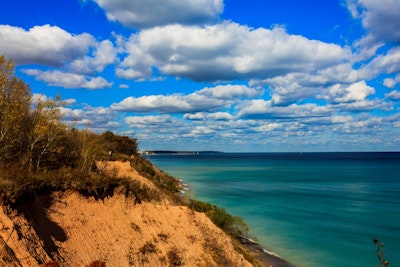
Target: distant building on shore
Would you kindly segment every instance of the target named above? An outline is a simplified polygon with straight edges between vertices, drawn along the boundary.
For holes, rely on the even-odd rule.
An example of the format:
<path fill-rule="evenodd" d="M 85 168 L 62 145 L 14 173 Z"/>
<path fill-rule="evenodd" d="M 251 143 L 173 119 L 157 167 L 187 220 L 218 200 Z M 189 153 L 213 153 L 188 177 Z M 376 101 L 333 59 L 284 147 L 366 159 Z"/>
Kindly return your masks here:
<path fill-rule="evenodd" d="M 142 149 L 137 152 L 141 155 L 147 155 L 152 153 L 150 152 Z"/>

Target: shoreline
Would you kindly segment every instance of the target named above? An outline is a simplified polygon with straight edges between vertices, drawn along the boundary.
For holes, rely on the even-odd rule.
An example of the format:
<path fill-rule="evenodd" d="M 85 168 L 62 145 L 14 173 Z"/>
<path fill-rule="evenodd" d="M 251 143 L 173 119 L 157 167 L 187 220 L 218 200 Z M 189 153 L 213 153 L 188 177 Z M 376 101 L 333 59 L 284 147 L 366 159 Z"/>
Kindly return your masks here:
<path fill-rule="evenodd" d="M 243 246 L 250 252 L 252 256 L 258 260 L 263 267 L 297 267 L 288 261 L 277 254 L 266 249 L 260 244 L 252 239 L 248 237 L 243 236 L 239 236 L 238 239 Z M 182 198 L 186 193 L 191 191 L 190 186 L 186 183 L 184 183 L 182 179 L 178 178 L 179 182 L 181 186 L 181 190 L 179 192 Z"/>
<path fill-rule="evenodd" d="M 244 236 L 240 236 L 239 239 L 242 245 L 243 245 L 249 250 L 253 257 L 257 259 L 262 265 L 262 266 L 271 267 L 296 267 L 295 265 L 289 262 L 275 253 L 267 250 L 261 245 L 255 241 L 249 238 Z"/>

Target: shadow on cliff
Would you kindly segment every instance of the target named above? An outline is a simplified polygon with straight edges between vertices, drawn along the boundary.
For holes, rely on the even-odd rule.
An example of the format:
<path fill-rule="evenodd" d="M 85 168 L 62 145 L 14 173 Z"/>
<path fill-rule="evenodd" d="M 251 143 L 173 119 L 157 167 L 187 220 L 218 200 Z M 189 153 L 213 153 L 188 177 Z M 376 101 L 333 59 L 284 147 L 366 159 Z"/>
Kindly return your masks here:
<path fill-rule="evenodd" d="M 36 197 L 30 201 L 23 204 L 18 205 L 16 208 L 19 213 L 23 214 L 38 236 L 42 240 L 44 249 L 48 255 L 52 258 L 58 258 L 59 252 L 59 248 L 56 244 L 56 242 L 63 242 L 67 240 L 67 236 L 64 230 L 56 223 L 50 220 L 48 213 L 51 212 L 50 206 L 54 202 L 54 198 L 51 194 L 47 193 L 46 194 L 42 194 Z"/>

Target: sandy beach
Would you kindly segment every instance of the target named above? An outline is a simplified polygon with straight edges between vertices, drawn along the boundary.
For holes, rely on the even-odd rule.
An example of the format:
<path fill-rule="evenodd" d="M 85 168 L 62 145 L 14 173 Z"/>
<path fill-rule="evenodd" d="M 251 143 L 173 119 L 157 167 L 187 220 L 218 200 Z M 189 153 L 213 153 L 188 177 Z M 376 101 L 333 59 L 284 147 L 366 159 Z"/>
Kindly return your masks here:
<path fill-rule="evenodd" d="M 269 266 L 276 267 L 294 267 L 296 266 L 289 262 L 272 252 L 267 251 L 264 247 L 255 241 L 249 238 L 242 236 L 240 238 L 241 245 L 242 243 L 260 263 L 264 266 L 271 267 Z"/>

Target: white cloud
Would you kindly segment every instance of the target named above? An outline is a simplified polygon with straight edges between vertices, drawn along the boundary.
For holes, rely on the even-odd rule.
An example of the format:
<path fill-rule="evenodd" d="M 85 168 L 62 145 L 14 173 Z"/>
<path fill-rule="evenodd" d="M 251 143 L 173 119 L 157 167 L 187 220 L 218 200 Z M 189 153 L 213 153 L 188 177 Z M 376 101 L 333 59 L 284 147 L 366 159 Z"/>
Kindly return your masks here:
<path fill-rule="evenodd" d="M 385 97 L 393 101 L 399 101 L 400 99 L 400 92 L 396 90 L 392 90 L 394 91 L 389 92 L 391 93 L 385 94 Z"/>
<path fill-rule="evenodd" d="M 382 118 L 377 117 L 363 116 L 362 117 L 356 118 L 351 121 L 349 121 L 337 127 L 336 128 L 335 130 L 339 132 L 346 133 L 363 133 L 370 134 L 379 131 L 382 127 Z"/>
<path fill-rule="evenodd" d="M 224 5 L 222 0 L 187 0 L 183 1 L 175 0 L 165 0 L 161 1 L 157 0 L 92 0 L 95 2 L 106 11 L 107 18 L 112 21 L 119 21 L 124 25 L 133 28 L 144 28 L 177 23 L 182 24 L 197 24 L 208 23 L 216 20 L 223 10 Z"/>
<path fill-rule="evenodd" d="M 271 91 L 272 99 L 274 105 L 287 105 L 307 99 L 311 99 L 316 97 L 336 102 L 344 102 L 353 101 L 365 99 L 365 97 L 374 94 L 373 89 L 368 87 L 365 83 L 365 80 L 371 80 L 383 74 L 394 74 L 400 72 L 400 49 L 396 48 L 392 48 L 384 54 L 376 56 L 368 63 L 359 67 L 359 69 L 354 69 L 350 63 L 345 63 L 320 69 L 319 71 L 309 73 L 305 72 L 295 72 L 262 80 L 252 80 L 249 85 L 267 85 Z M 384 85 L 392 88 L 400 81 L 399 74 L 392 79 L 388 78 L 384 79 Z"/>
<path fill-rule="evenodd" d="M 68 64 L 68 67 L 72 72 L 77 73 L 88 74 L 92 74 L 96 72 L 102 72 L 107 65 L 113 64 L 116 60 L 117 50 L 114 46 L 111 41 L 107 40 L 103 41 L 95 44 L 95 49 L 93 53 L 93 57 L 87 56 L 73 60 L 72 62 Z"/>
<path fill-rule="evenodd" d="M 149 127 L 152 125 L 160 126 L 161 124 L 172 123 L 173 121 L 172 117 L 168 115 L 158 115 L 156 116 L 150 115 L 148 116 L 130 116 L 125 118 L 125 122 L 131 127 Z"/>
<path fill-rule="evenodd" d="M 67 73 L 55 70 L 56 71 L 44 71 L 37 69 L 26 69 L 21 71 L 27 75 L 34 76 L 38 80 L 43 81 L 47 83 L 51 86 L 58 86 L 66 88 L 74 89 L 79 88 L 85 88 L 90 90 L 95 89 L 109 88 L 113 84 L 100 77 L 89 77 L 82 75 L 71 73 Z"/>
<path fill-rule="evenodd" d="M 384 81 L 384 85 L 389 88 L 394 88 L 399 82 L 400 84 L 400 75 L 396 75 L 396 77 L 392 79 L 393 78 L 385 78 Z"/>
<path fill-rule="evenodd" d="M 325 93 L 325 88 L 331 86 L 332 84 L 353 83 L 359 79 L 357 71 L 353 69 L 350 63 L 345 63 L 320 69 L 314 72 L 294 72 L 279 76 L 262 80 L 252 80 L 248 83 L 253 86 L 262 85 L 269 87 L 273 105 L 282 106 L 288 105 L 308 99 L 312 99 L 320 95 Z"/>
<path fill-rule="evenodd" d="M 204 135 L 208 135 L 214 133 L 215 131 L 207 127 L 203 126 L 197 126 L 188 133 L 183 135 L 185 137 L 198 137 Z"/>
<path fill-rule="evenodd" d="M 183 118 L 186 119 L 194 121 L 206 121 L 204 120 L 213 121 L 226 121 L 233 120 L 235 117 L 229 113 L 227 112 L 218 112 L 212 113 L 199 112 L 195 113 L 190 113 L 184 114 Z"/>
<path fill-rule="evenodd" d="M 363 112 L 370 111 L 376 109 L 389 110 L 390 106 L 386 104 L 379 100 L 375 99 L 376 100 L 363 100 L 345 103 L 339 103 L 334 105 L 334 108 L 338 111 L 342 111 L 342 112 L 346 111 L 351 112 Z"/>
<path fill-rule="evenodd" d="M 220 85 L 213 88 L 206 88 L 187 95 L 178 94 L 170 95 L 154 95 L 138 97 L 139 98 L 131 97 L 126 98 L 120 102 L 112 104 L 113 109 L 121 111 L 128 111 L 146 113 L 156 112 L 163 113 L 193 113 L 203 111 L 213 111 L 229 105 L 233 103 L 232 100 L 258 95 L 260 90 L 255 89 L 240 85 Z"/>
<path fill-rule="evenodd" d="M 95 44 L 94 38 L 88 34 L 73 35 L 56 26 L 45 25 L 41 26 L 35 26 L 27 31 L 22 28 L 5 25 L 0 25 L 0 49 L 1 53 L 5 53 L 6 57 L 13 59 L 16 64 L 39 64 L 53 66 L 61 66 L 68 62 L 84 57 L 87 53 L 90 47 Z"/>
<path fill-rule="evenodd" d="M 354 18 L 361 18 L 363 27 L 366 28 L 375 39 L 387 41 L 392 42 L 396 42 L 400 41 L 400 34 L 399 30 L 400 26 L 400 4 L 398 0 L 347 0 L 347 6 L 349 10 Z"/>
<path fill-rule="evenodd" d="M 121 36 L 117 36 L 117 41 L 118 45 L 124 52 L 128 54 L 123 60 L 120 65 L 116 69 L 116 75 L 120 78 L 126 79 L 141 80 L 148 78 L 152 75 L 152 66 L 155 66 L 156 62 L 153 58 L 139 47 L 139 41 L 137 35 L 131 35 L 128 40 Z"/>
<path fill-rule="evenodd" d="M 183 118 L 185 119 L 192 120 L 196 120 L 201 121 L 206 119 L 206 114 L 203 112 L 197 112 L 195 113 L 188 113 L 184 114 Z"/>
<path fill-rule="evenodd" d="M 327 95 L 320 97 L 326 99 L 333 103 L 346 103 L 358 101 L 364 101 L 369 95 L 375 94 L 375 89 L 367 85 L 365 81 L 362 81 L 348 85 L 341 84 L 337 84 L 332 86 L 327 89 Z"/>
<path fill-rule="evenodd" d="M 374 58 L 367 64 L 361 67 L 357 72 L 357 78 L 362 79 L 368 80 L 376 77 L 381 74 L 391 74 L 400 72 L 400 47 L 396 47 L 391 49 L 385 54 L 379 55 Z"/>
<path fill-rule="evenodd" d="M 120 75 L 127 71 L 126 78 L 142 79 L 148 77 L 152 74 L 151 67 L 156 66 L 165 74 L 189 78 L 193 80 L 206 81 L 231 80 L 243 78 L 261 78 L 265 79 L 271 77 L 297 71 L 307 72 L 338 64 L 346 61 L 352 56 L 349 49 L 315 40 L 310 40 L 298 35 L 290 35 L 282 28 L 276 27 L 271 30 L 262 28 L 254 29 L 230 22 L 201 27 L 195 26 L 171 25 L 144 30 L 130 38 L 126 45 L 129 55 L 122 61 Z"/>
<path fill-rule="evenodd" d="M 240 109 L 238 115 L 240 118 L 255 119 L 289 119 L 291 120 L 301 118 L 312 117 L 329 116 L 333 111 L 330 107 L 326 106 L 319 106 L 315 104 L 304 104 L 300 105 L 296 104 L 292 104 L 288 106 L 283 107 L 277 106 L 273 106 L 272 101 L 258 100 L 251 100 L 245 102 L 237 107 Z"/>
<path fill-rule="evenodd" d="M 244 85 L 232 85 L 228 84 L 230 85 L 221 85 L 211 88 L 205 88 L 197 92 L 197 94 L 206 95 L 204 96 L 220 99 L 236 99 L 251 98 L 264 93 L 263 89 L 250 88 Z"/>
<path fill-rule="evenodd" d="M 207 118 L 218 121 L 228 121 L 234 119 L 234 116 L 227 112 L 215 112 L 217 113 L 212 113 L 207 115 Z"/>
<path fill-rule="evenodd" d="M 103 132 L 109 130 L 113 131 L 121 127 L 123 125 L 117 121 L 117 113 L 109 108 L 101 107 L 94 107 L 87 105 L 83 105 L 85 106 L 81 108 L 67 107 L 60 107 L 61 114 L 63 115 L 62 120 L 66 123 L 74 127 L 90 127 L 90 129 L 96 132 Z M 72 102 L 68 104 L 73 104 Z"/>
<path fill-rule="evenodd" d="M 274 122 L 275 123 L 269 123 L 263 124 L 255 128 L 252 129 L 259 132 L 268 132 L 276 130 L 282 127 L 282 125 Z"/>
<path fill-rule="evenodd" d="M 112 104 L 111 108 L 115 110 L 122 111 L 129 111 L 143 113 L 159 112 L 160 113 L 181 113 L 196 112 L 206 110 L 214 110 L 220 108 L 225 105 L 225 101 L 214 99 L 210 99 L 202 95 L 196 94 L 189 95 L 170 95 L 166 96 L 162 95 L 158 95 L 144 96 L 136 98 L 132 97 L 125 98 L 122 102 Z"/>

